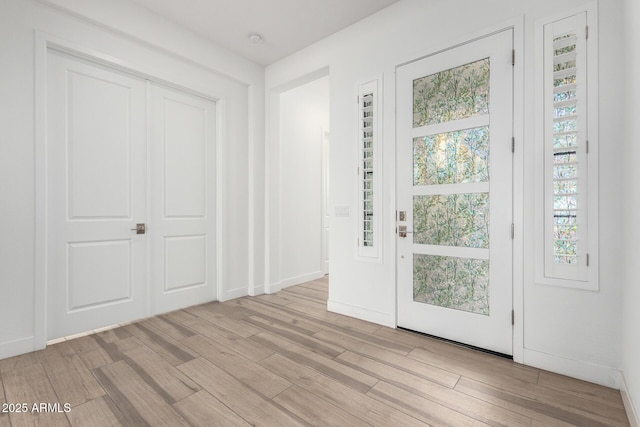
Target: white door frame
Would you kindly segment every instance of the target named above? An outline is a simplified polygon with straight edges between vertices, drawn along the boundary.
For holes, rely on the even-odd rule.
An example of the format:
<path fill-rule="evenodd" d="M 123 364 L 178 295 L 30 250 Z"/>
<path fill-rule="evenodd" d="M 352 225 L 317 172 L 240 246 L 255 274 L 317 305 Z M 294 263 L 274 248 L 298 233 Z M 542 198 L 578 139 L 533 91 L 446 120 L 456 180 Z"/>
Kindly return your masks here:
<path fill-rule="evenodd" d="M 323 214 L 322 215 L 322 233 L 321 268 L 324 275 L 329 274 L 330 257 L 329 252 L 329 241 L 328 232 L 330 228 L 329 195 L 329 162 L 330 140 L 330 130 L 322 128 L 321 130 L 322 160 L 322 164 L 321 168 L 322 172 L 321 196 L 322 200 L 321 205 Z"/>
<path fill-rule="evenodd" d="M 282 250 L 281 233 L 283 229 L 281 216 L 282 210 L 281 167 L 280 118 L 281 120 L 280 101 L 282 93 L 304 85 L 324 77 L 330 76 L 330 66 L 324 66 L 313 71 L 298 76 L 280 85 L 270 88 L 265 99 L 266 119 L 267 123 L 265 135 L 265 224 L 265 244 L 264 261 L 265 265 L 264 278 L 264 293 L 271 294 L 278 292 L 283 289 L 282 270 Z"/>
<path fill-rule="evenodd" d="M 91 61 L 191 94 L 209 99 L 216 103 L 216 122 L 220 124 L 216 129 L 216 183 L 215 188 L 216 196 L 216 292 L 218 300 L 222 300 L 224 295 L 222 284 L 222 264 L 220 260 L 222 250 L 220 238 L 223 227 L 222 202 L 224 194 L 222 185 L 224 173 L 223 153 L 226 137 L 224 124 L 226 115 L 226 103 L 224 97 L 211 91 L 205 84 L 194 84 L 177 75 L 139 66 L 96 50 L 41 32 L 35 32 L 35 82 L 34 86 L 35 126 L 35 251 L 34 274 L 35 278 L 34 289 L 34 349 L 46 348 L 47 338 L 47 293 L 48 289 L 47 278 L 47 238 L 48 232 L 47 163 L 47 56 L 50 48 L 82 59 Z M 151 313 L 151 287 L 147 285 L 147 313 Z M 151 267 L 147 263 L 147 274 Z M 147 201 L 150 196 L 147 188 Z"/>
<path fill-rule="evenodd" d="M 496 25 L 443 42 L 439 42 L 425 48 L 397 63 L 393 68 L 394 77 L 399 67 L 436 55 L 442 52 L 506 30 L 513 30 L 513 44 L 515 55 L 513 82 L 513 134 L 515 138 L 515 150 L 513 158 L 513 214 L 514 228 L 513 251 L 513 307 L 514 311 L 513 340 L 513 361 L 524 364 L 524 277 L 525 271 L 524 256 L 524 195 L 525 181 L 524 158 L 524 115 L 525 111 L 524 100 L 524 60 L 523 56 L 524 48 L 524 16 L 518 16 Z M 389 230 L 393 244 L 396 300 L 394 305 L 395 323 L 397 327 L 397 291 L 398 287 L 397 264 L 397 246 L 395 229 L 396 225 L 395 216 L 398 209 L 397 190 L 397 160 L 396 153 L 398 125 L 394 118 L 395 134 L 393 154 L 394 158 L 393 169 L 394 182 L 390 189 L 393 206 L 388 214 L 392 219 L 393 229 Z M 396 83 L 394 83 L 393 94 L 396 110 L 398 101 Z M 527 174 L 526 180 L 530 179 Z"/>

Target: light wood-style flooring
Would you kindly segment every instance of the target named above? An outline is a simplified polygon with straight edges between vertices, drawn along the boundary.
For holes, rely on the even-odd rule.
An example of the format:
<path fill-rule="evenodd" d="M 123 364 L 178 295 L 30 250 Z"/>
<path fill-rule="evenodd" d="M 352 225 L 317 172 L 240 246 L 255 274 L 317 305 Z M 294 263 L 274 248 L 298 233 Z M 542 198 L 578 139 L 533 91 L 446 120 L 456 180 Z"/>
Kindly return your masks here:
<path fill-rule="evenodd" d="M 508 360 L 401 330 L 396 330 L 326 312 L 327 279 L 292 287 L 279 293 L 197 306 L 50 346 L 45 350 L 0 361 L 0 404 L 28 403 L 28 413 L 0 413 L 0 426 L 42 425 L 47 426 L 291 426 L 295 425 L 360 426 L 500 426 L 511 427 L 596 426 L 628 426 L 619 391 L 614 390 L 513 363 Z M 71 412 L 31 412 L 35 403 L 69 403 Z"/>

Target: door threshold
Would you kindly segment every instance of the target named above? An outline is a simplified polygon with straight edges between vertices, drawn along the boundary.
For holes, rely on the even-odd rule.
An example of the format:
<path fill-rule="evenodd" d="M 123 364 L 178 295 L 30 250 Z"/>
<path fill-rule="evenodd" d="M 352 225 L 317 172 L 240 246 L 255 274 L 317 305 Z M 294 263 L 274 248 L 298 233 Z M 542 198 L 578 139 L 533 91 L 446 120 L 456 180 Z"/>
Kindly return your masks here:
<path fill-rule="evenodd" d="M 471 349 L 477 351 L 485 353 L 510 360 L 513 360 L 513 356 L 506 354 L 494 351 L 471 345 L 448 339 L 425 333 L 413 330 L 398 326 L 397 329 L 420 335 L 449 343 L 455 345 Z"/>

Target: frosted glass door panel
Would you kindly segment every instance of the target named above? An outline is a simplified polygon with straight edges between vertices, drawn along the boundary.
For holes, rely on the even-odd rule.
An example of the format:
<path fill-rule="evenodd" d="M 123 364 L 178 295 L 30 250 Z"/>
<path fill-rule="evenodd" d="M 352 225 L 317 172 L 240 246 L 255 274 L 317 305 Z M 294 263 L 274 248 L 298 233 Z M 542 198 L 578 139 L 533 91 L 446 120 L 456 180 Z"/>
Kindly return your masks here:
<path fill-rule="evenodd" d="M 451 184 L 473 182 L 485 182 L 489 180 L 489 126 L 479 128 L 459 130 L 445 133 L 436 134 L 415 138 L 413 147 L 414 151 L 413 167 L 414 173 L 414 185 Z"/>
<path fill-rule="evenodd" d="M 418 78 L 413 81 L 413 107 L 414 127 L 418 127 L 471 117 L 480 114 L 488 114 L 489 110 L 490 78 L 490 58 L 486 58 L 426 76 Z"/>
<path fill-rule="evenodd" d="M 414 196 L 413 210 L 414 208 L 414 243 L 418 244 L 451 246 L 475 248 L 489 248 L 489 193 L 456 194 L 421 196 Z"/>
<path fill-rule="evenodd" d="M 489 261 L 481 259 L 414 254 L 414 301 L 484 315 L 489 315 Z"/>

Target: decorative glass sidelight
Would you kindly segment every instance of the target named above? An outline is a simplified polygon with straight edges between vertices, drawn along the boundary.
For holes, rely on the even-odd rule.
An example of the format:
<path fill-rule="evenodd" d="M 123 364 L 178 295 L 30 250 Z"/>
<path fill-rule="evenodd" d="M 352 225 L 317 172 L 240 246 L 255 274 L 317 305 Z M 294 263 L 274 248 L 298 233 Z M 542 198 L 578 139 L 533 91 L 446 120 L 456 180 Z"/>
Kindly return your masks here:
<path fill-rule="evenodd" d="M 555 264 L 577 264 L 578 250 L 578 235 L 580 218 L 578 208 L 579 190 L 579 166 L 578 135 L 579 131 L 578 122 L 578 102 L 581 95 L 578 91 L 576 61 L 577 35 L 574 31 L 553 38 L 553 108 L 551 112 L 553 119 L 553 219 L 553 259 Z"/>
<path fill-rule="evenodd" d="M 537 231 L 545 242 L 536 249 L 536 279 L 539 283 L 594 290 L 598 289 L 598 233 L 597 226 L 598 170 L 597 33 L 597 12 L 594 7 L 586 10 L 561 18 L 556 17 L 538 23 L 536 30 L 536 39 L 538 55 L 536 62 L 536 73 L 542 80 L 543 84 L 537 94 L 538 132 L 537 149 L 541 159 L 536 166 L 538 186 L 537 190 L 544 203 L 536 207 Z"/>
<path fill-rule="evenodd" d="M 377 79 L 358 86 L 358 178 L 359 178 L 357 195 L 359 204 L 358 213 L 359 218 L 357 234 L 358 250 L 358 256 L 369 259 L 377 259 L 380 253 L 379 216 L 379 207 L 380 202 L 379 193 L 379 172 L 378 168 L 380 153 L 378 146 L 379 135 L 378 118 L 378 110 L 379 100 Z"/>

